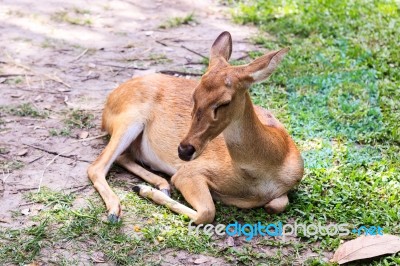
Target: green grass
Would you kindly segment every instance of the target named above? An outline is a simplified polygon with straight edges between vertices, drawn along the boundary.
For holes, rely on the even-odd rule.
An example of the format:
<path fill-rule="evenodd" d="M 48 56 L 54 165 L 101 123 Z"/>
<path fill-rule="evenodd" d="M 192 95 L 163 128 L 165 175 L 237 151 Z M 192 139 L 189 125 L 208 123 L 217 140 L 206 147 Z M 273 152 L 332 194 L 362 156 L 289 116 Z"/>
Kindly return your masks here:
<path fill-rule="evenodd" d="M 313 1 L 254 1 L 247 5 L 238 3 L 233 7 L 234 19 L 239 23 L 252 23 L 271 34 L 270 40 L 256 35 L 253 41 L 269 49 L 291 46 L 291 51 L 275 74 L 266 82 L 252 87 L 251 93 L 254 103 L 271 109 L 286 126 L 300 148 L 305 161 L 305 176 L 298 188 L 289 194 L 290 203 L 285 213 L 277 215 L 267 215 L 263 209 L 242 210 L 217 203 L 217 215 L 214 224 L 236 221 L 243 223 L 275 223 L 279 221 L 286 223 L 349 223 L 349 228 L 378 225 L 384 228 L 384 233 L 400 235 L 400 181 L 399 112 L 400 96 L 398 35 L 400 19 L 398 5 L 393 2 L 368 2 Z M 125 216 L 121 223 L 113 225 L 106 222 L 104 205 L 97 195 L 90 196 L 85 207 L 74 207 L 75 196 L 46 189 L 28 195 L 28 200 L 44 204 L 44 209 L 33 219 L 38 225 L 19 229 L 0 229 L 0 264 L 11 263 L 22 264 L 41 259 L 40 253 L 47 249 L 68 248 L 70 252 L 90 255 L 94 252 L 103 252 L 107 261 L 119 265 L 137 265 L 160 264 L 160 252 L 168 248 L 223 257 L 227 263 L 243 265 L 293 265 L 300 259 L 306 265 L 326 265 L 325 253 L 334 251 L 341 241 L 356 238 L 354 234 L 344 237 L 316 235 L 312 237 L 300 236 L 289 241 L 279 239 L 255 237 L 251 242 L 242 241 L 234 247 L 220 247 L 224 240 L 201 234 L 197 236 L 188 234 L 188 220 L 130 192 L 124 183 L 115 181 L 111 173 L 108 177 L 112 187 L 121 198 Z M 82 111 L 71 111 L 66 115 L 65 126 L 73 128 L 91 128 L 93 116 Z M 399 254 L 368 261 L 368 265 L 400 265 Z M 77 259 L 61 254 L 55 264 L 78 264 Z M 175 192 L 172 197 L 183 202 L 182 196 Z M 261 54 L 254 50 L 249 55 L 254 58 Z M 308 258 L 306 254 L 311 251 L 319 255 Z"/>
<path fill-rule="evenodd" d="M 104 204 L 97 194 L 87 199 L 86 206 L 78 208 L 72 206 L 76 198 L 74 194 L 58 192 L 43 187 L 40 192 L 28 193 L 26 196 L 28 201 L 43 204 L 44 208 L 40 213 L 32 218 L 35 225 L 19 229 L 0 229 L 0 264 L 12 263 L 17 264 L 25 264 L 41 258 L 40 253 L 49 249 L 53 250 L 66 249 L 74 254 L 92 254 L 96 252 L 101 252 L 105 255 L 106 261 L 113 262 L 118 265 L 142 265 L 157 264 L 160 260 L 158 252 L 167 248 L 178 250 L 182 249 L 195 253 L 205 252 L 215 255 L 216 249 L 208 236 L 204 235 L 196 236 L 188 234 L 187 220 L 185 217 L 176 215 L 164 208 L 153 204 L 132 192 L 127 192 L 116 188 L 116 192 L 121 196 L 124 207 L 124 219 L 119 224 L 111 224 L 106 220 Z M 70 263 L 76 258 L 65 256 L 60 253 L 55 264 Z"/>
<path fill-rule="evenodd" d="M 64 127 L 60 128 L 51 128 L 49 131 L 49 135 L 52 136 L 71 136 L 73 130 L 76 129 L 83 129 L 88 130 L 94 127 L 95 125 L 93 119 L 94 121 L 94 115 L 88 111 L 76 109 L 72 109 L 64 112 L 64 117 L 63 121 L 64 123 Z"/>
<path fill-rule="evenodd" d="M 195 18 L 194 13 L 191 13 L 183 17 L 174 17 L 170 19 L 164 23 L 159 26 L 159 28 L 164 29 L 166 29 L 178 27 L 182 25 L 186 25 L 190 23 L 191 22 L 196 22 Z"/>
<path fill-rule="evenodd" d="M 3 112 L 13 115 L 17 116 L 26 117 L 43 118 L 47 118 L 48 116 L 48 112 L 40 110 L 29 103 L 24 103 L 19 105 L 13 106 L 0 106 L 0 111 Z"/>
<path fill-rule="evenodd" d="M 6 173 L 11 172 L 15 170 L 21 169 L 24 165 L 25 164 L 21 161 L 17 160 L 8 160 L 0 159 L 0 170 L 2 173 Z M 1 149 L 0 153 L 3 153 L 3 151 L 6 151 L 5 148 L 0 148 Z"/>
<path fill-rule="evenodd" d="M 91 26 L 94 22 L 87 16 L 90 15 L 90 11 L 77 8 L 75 8 L 71 11 L 60 11 L 56 12 L 51 16 L 52 20 L 53 20 L 57 22 L 62 22 L 74 25 L 85 26 Z"/>
<path fill-rule="evenodd" d="M 287 127 L 302 151 L 305 162 L 305 177 L 297 190 L 290 194 L 290 206 L 284 214 L 272 216 L 268 220 L 295 221 L 305 223 L 319 221 L 323 223 L 347 223 L 355 227 L 362 225 L 379 225 L 385 228 L 385 233 L 400 234 L 400 198 L 398 192 L 400 188 L 400 132 L 399 128 L 400 114 L 400 77 L 399 73 L 400 55 L 397 40 L 400 35 L 400 14 L 398 2 L 390 1 L 312 1 L 249 1 L 235 4 L 233 15 L 236 22 L 253 24 L 272 35 L 269 39 L 259 36 L 254 37 L 254 42 L 272 50 L 290 46 L 291 50 L 276 73 L 267 81 L 252 87 L 251 94 L 255 103 L 273 110 L 277 116 Z M 319 252 L 335 250 L 338 246 L 340 238 L 324 237 L 302 238 L 302 241 Z M 233 218 L 253 222 L 266 217 L 262 210 L 249 213 L 236 212 Z M 399 254 L 371 262 L 378 265 L 395 265 L 400 259 Z M 250 54 L 253 58 L 260 56 L 258 52 Z"/>

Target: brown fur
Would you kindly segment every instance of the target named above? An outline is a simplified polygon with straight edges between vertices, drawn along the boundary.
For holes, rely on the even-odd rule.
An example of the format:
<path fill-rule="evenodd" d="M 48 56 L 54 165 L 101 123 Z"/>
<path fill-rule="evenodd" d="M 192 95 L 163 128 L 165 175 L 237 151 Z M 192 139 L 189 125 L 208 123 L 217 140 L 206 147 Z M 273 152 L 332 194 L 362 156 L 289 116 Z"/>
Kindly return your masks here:
<path fill-rule="evenodd" d="M 245 208 L 250 208 L 264 206 L 268 212 L 282 212 L 287 204 L 287 192 L 301 180 L 303 173 L 303 163 L 299 152 L 284 127 L 270 112 L 252 104 L 248 91 L 250 84 L 264 79 L 269 76 L 287 51 L 286 49 L 270 53 L 245 66 L 230 66 L 227 62 L 231 53 L 231 38 L 229 33 L 224 32 L 216 40 L 211 50 L 210 66 L 199 82 L 185 79 L 157 74 L 133 79 L 122 84 L 109 95 L 103 114 L 102 126 L 111 136 L 110 143 L 95 162 L 88 169 L 89 176 L 106 203 L 109 215 L 121 216 L 121 209 L 118 197 L 113 193 L 105 180 L 105 176 L 113 160 L 160 189 L 170 189 L 166 180 L 147 171 L 136 163 L 135 160 L 145 163 L 155 170 L 163 171 L 172 176 L 171 182 L 183 195 L 196 212 L 189 212 L 177 202 L 174 206 L 173 211 L 187 214 L 198 223 L 212 222 L 215 214 L 213 199 L 218 199 L 227 204 Z M 181 145 L 193 145 L 196 151 L 189 162 L 182 161 L 178 156 L 177 147 Z M 157 190 L 147 190 L 143 195 L 151 198 Z M 157 203 L 164 204 L 165 197 L 152 197 Z M 228 102 L 230 103 L 219 108 L 215 116 L 215 108 Z"/>

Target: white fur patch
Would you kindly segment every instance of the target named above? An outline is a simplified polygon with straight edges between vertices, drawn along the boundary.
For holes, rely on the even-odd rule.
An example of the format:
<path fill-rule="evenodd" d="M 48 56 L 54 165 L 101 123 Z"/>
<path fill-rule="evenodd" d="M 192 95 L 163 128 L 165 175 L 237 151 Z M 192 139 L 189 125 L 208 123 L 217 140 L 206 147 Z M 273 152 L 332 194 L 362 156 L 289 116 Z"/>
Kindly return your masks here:
<path fill-rule="evenodd" d="M 111 159 L 106 166 L 106 172 L 110 168 L 112 163 L 116 160 L 117 157 L 123 153 L 136 138 L 143 130 L 144 126 L 142 123 L 134 123 L 136 124 L 131 125 L 120 140 L 117 147 L 112 156 Z M 112 141 L 112 140 L 113 139 L 109 140 Z"/>
<path fill-rule="evenodd" d="M 223 132 L 224 137 L 225 141 L 229 144 L 237 144 L 242 142 L 243 135 L 241 127 L 239 126 L 239 122 L 237 121 L 232 121 L 231 124 L 228 125 Z"/>
<path fill-rule="evenodd" d="M 171 176 L 176 173 L 177 169 L 176 169 L 160 159 L 155 153 L 149 141 L 147 136 L 144 131 L 142 138 L 140 158 L 137 158 L 146 164 L 151 167 L 151 169 L 158 171 L 163 172 Z"/>
<path fill-rule="evenodd" d="M 289 50 L 288 48 L 285 48 L 281 50 L 274 56 L 273 57 L 269 63 L 268 66 L 255 72 L 249 75 L 254 79 L 255 82 L 259 82 L 266 79 L 267 78 L 272 74 L 277 67 L 279 63 L 283 58 L 284 56 Z"/>

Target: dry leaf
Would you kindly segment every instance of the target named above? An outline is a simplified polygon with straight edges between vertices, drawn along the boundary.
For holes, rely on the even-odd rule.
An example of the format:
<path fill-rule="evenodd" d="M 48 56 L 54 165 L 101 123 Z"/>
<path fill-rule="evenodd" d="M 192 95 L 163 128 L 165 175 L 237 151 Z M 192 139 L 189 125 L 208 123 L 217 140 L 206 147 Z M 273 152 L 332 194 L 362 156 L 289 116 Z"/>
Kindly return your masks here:
<path fill-rule="evenodd" d="M 94 263 L 102 263 L 106 262 L 106 261 L 104 253 L 100 252 L 95 252 L 91 257 L 91 258 Z"/>
<path fill-rule="evenodd" d="M 36 262 L 33 262 L 29 264 L 25 264 L 25 266 L 38 266 L 40 265 Z"/>
<path fill-rule="evenodd" d="M 235 246 L 233 237 L 229 236 L 226 241 L 226 242 L 229 247 L 231 247 Z"/>
<path fill-rule="evenodd" d="M 209 258 L 205 257 L 203 257 L 196 259 L 194 262 L 194 264 L 201 264 L 205 263 L 209 261 Z"/>
<path fill-rule="evenodd" d="M 68 88 L 58 88 L 57 91 L 62 92 L 69 92 L 72 90 Z"/>
<path fill-rule="evenodd" d="M 78 138 L 81 139 L 85 139 L 89 136 L 89 132 L 85 131 L 83 131 L 79 133 Z"/>
<path fill-rule="evenodd" d="M 28 150 L 26 149 L 21 149 L 23 150 L 19 150 L 17 154 L 19 156 L 23 156 L 27 154 L 28 152 Z"/>
<path fill-rule="evenodd" d="M 362 236 L 355 239 L 347 242 L 340 246 L 335 253 L 331 261 L 341 264 L 352 261 L 375 257 L 380 256 L 386 254 L 392 254 L 400 252 L 400 237 L 392 235 L 379 235 L 375 236 Z"/>
<path fill-rule="evenodd" d="M 30 213 L 30 209 L 28 208 L 23 209 L 21 210 L 21 214 L 25 215 L 29 215 Z"/>
<path fill-rule="evenodd" d="M 37 95 L 39 96 L 35 97 L 34 101 L 36 102 L 41 101 L 43 101 L 41 95 Z"/>

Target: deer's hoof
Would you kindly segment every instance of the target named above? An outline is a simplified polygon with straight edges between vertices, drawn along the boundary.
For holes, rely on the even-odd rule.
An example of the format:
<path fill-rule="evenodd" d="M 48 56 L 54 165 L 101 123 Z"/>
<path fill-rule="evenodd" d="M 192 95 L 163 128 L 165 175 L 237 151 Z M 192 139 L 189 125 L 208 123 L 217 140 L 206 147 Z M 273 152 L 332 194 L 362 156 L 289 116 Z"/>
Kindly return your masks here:
<path fill-rule="evenodd" d="M 113 224 L 115 224 L 119 222 L 120 221 L 120 217 L 117 215 L 112 213 L 108 215 L 108 221 Z"/>
<path fill-rule="evenodd" d="M 140 186 L 134 186 L 132 189 L 133 191 L 139 194 L 141 189 Z"/>
<path fill-rule="evenodd" d="M 161 189 L 160 191 L 167 195 L 169 197 L 171 197 L 170 190 L 168 189 Z"/>

